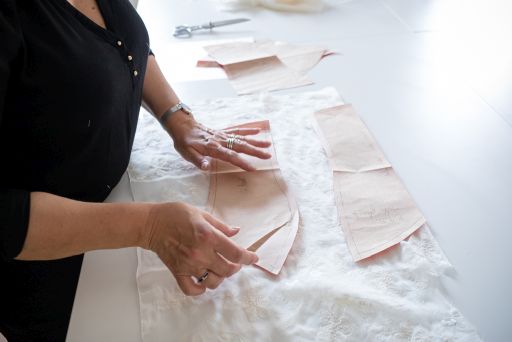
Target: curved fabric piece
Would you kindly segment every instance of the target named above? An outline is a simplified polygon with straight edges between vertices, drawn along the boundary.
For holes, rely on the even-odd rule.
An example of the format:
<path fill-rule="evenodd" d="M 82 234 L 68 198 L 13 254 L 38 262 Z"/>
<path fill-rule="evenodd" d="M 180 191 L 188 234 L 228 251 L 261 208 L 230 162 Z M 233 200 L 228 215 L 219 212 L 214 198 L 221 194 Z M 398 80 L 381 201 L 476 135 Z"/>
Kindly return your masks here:
<path fill-rule="evenodd" d="M 240 232 L 232 238 L 236 243 L 257 253 L 260 259 L 257 265 L 274 274 L 278 274 L 294 241 L 298 226 L 298 212 L 296 203 L 289 193 L 288 188 L 281 175 L 277 161 L 275 149 L 271 147 L 272 159 L 264 160 L 248 156 L 244 157 L 252 161 L 257 170 L 252 172 L 247 172 L 221 161 L 213 161 L 211 175 L 207 210 L 231 226 L 241 227 Z M 259 121 L 230 128 L 261 128 L 260 133 L 256 137 L 260 139 L 271 140 L 269 121 Z"/>
<path fill-rule="evenodd" d="M 293 88 L 314 83 L 304 75 L 312 68 L 325 56 L 330 53 L 324 47 L 311 45 L 296 45 L 268 40 L 260 40 L 252 42 L 232 42 L 205 46 L 204 49 L 213 60 L 198 60 L 198 66 L 208 67 L 221 65 L 232 85 L 239 95 Z"/>
<path fill-rule="evenodd" d="M 397 175 L 394 171 L 368 130 L 351 105 L 342 105 L 319 111 L 314 114 L 317 124 L 316 128 L 326 151 L 333 173 L 333 180 L 338 212 L 349 248 L 354 260 L 359 261 L 382 251 L 400 242 L 426 223 L 425 219 Z"/>
<path fill-rule="evenodd" d="M 338 209 L 348 246 L 355 261 L 359 261 L 382 251 L 400 242 L 426 223 L 425 219 L 409 194 L 392 168 L 384 168 L 384 169 L 368 171 L 360 173 L 340 172 L 334 172 L 334 187 Z"/>

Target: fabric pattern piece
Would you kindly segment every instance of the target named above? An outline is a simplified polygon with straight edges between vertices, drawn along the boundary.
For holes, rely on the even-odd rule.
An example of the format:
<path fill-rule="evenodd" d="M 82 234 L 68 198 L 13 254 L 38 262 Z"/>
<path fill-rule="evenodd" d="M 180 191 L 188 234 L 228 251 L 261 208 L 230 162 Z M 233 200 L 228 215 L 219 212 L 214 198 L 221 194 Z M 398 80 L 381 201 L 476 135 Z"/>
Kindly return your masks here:
<path fill-rule="evenodd" d="M 275 56 L 264 58 L 233 64 L 222 66 L 233 87 L 236 91 L 238 95 L 242 95 L 256 93 L 266 91 L 273 91 L 298 87 L 312 84 L 313 82 L 306 77 L 286 67 L 279 58 Z"/>
<path fill-rule="evenodd" d="M 247 94 L 291 88 L 314 83 L 305 76 L 306 72 L 316 65 L 324 56 L 328 54 L 326 49 L 320 46 L 300 45 L 295 45 L 267 40 L 261 40 L 253 42 L 233 42 L 206 46 L 205 50 L 213 60 L 198 61 L 198 65 L 207 67 L 218 66 L 223 68 L 228 78 L 238 94 Z"/>
<path fill-rule="evenodd" d="M 338 211 L 348 246 L 355 261 L 359 261 L 382 251 L 400 242 L 426 223 L 425 219 L 419 210 L 366 127 L 354 110 L 351 105 L 343 105 L 322 110 L 315 113 L 315 118 L 317 122 L 317 130 L 323 143 L 333 171 L 333 181 Z"/>
<path fill-rule="evenodd" d="M 280 273 L 276 276 L 255 267 L 245 267 L 214 290 L 197 297 L 188 297 L 182 294 L 170 272 L 153 252 L 138 249 L 137 285 L 139 293 L 142 340 L 148 342 L 175 340 L 182 341 L 480 341 L 476 331 L 445 295 L 442 284 L 453 270 L 427 227 L 417 231 L 408 239 L 400 242 L 400 248 L 389 249 L 377 257 L 354 263 L 347 246 L 338 220 L 330 166 L 313 126 L 312 113 L 343 102 L 334 88 L 326 88 L 319 91 L 294 93 L 285 95 L 265 94 L 231 98 L 216 98 L 190 104 L 196 117 L 207 126 L 221 128 L 235 122 L 271 120 L 272 134 L 281 172 L 296 200 L 300 211 L 301 221 L 295 241 Z M 167 134 L 149 114 L 143 113 L 139 120 L 130 166 L 131 186 L 136 200 L 143 195 L 159 200 L 158 196 L 174 201 L 184 201 L 205 209 L 208 192 L 208 177 L 191 164 L 181 160 Z"/>
<path fill-rule="evenodd" d="M 295 238 L 298 226 L 299 216 L 296 203 L 289 193 L 286 182 L 282 178 L 277 161 L 275 149 L 271 146 L 272 159 L 264 160 L 252 157 L 245 157 L 254 160 L 254 164 L 258 171 L 247 172 L 221 161 L 214 161 L 209 190 L 208 211 L 231 226 L 238 226 L 242 229 L 232 239 L 241 246 L 257 253 L 260 259 L 256 265 L 274 274 L 278 274 L 282 267 Z M 264 140 L 271 140 L 270 125 L 268 121 L 258 121 L 229 128 L 261 128 L 260 133 L 255 137 Z"/>

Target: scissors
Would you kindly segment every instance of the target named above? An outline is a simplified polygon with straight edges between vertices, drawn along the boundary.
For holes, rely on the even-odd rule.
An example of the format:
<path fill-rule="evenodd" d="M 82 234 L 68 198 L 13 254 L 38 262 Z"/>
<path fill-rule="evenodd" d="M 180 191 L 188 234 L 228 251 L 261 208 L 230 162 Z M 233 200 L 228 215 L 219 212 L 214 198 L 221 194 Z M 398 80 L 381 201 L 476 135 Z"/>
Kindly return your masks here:
<path fill-rule="evenodd" d="M 182 25 L 176 26 L 173 36 L 177 38 L 191 38 L 193 31 L 205 29 L 211 29 L 216 27 L 235 24 L 249 21 L 251 19 L 241 18 L 237 19 L 233 19 L 221 21 L 210 22 L 205 24 L 192 26 L 186 25 Z"/>

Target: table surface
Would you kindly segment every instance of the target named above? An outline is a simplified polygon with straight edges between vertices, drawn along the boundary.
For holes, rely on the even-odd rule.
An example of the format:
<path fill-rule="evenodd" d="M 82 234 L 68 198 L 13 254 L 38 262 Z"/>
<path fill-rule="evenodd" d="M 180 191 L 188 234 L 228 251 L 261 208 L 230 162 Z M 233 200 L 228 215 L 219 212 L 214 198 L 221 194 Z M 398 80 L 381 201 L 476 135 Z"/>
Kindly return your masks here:
<path fill-rule="evenodd" d="M 140 0 L 138 9 L 148 28 L 152 46 L 164 72 L 183 101 L 190 102 L 215 97 L 236 96 L 226 79 L 214 71 L 199 73 L 192 68 L 194 61 L 187 51 L 195 51 L 198 42 L 246 37 L 267 38 L 296 43 L 322 44 L 340 53 L 325 59 L 309 73 L 316 84 L 289 91 L 307 91 L 334 85 L 346 102 L 354 105 L 425 215 L 434 234 L 457 272 L 442 279 L 446 294 L 476 327 L 485 341 L 503 341 L 512 337 L 512 328 L 508 314 L 512 301 L 512 277 L 508 263 L 512 258 L 512 209 L 512 45 L 512 22 L 508 19 L 512 5 L 508 1 L 416 0 L 380 0 L 328 1 L 324 12 L 312 14 L 283 13 L 257 9 L 235 12 L 220 11 L 214 3 L 201 0 Z M 84 260 L 68 334 L 68 341 L 140 341 L 140 330 L 138 300 L 135 278 L 137 262 L 135 249 L 87 252 Z M 189 41 L 178 41 L 172 37 L 172 28 L 177 24 L 205 22 L 245 16 L 250 22 L 199 34 Z M 132 201 L 126 175 L 107 201 Z"/>

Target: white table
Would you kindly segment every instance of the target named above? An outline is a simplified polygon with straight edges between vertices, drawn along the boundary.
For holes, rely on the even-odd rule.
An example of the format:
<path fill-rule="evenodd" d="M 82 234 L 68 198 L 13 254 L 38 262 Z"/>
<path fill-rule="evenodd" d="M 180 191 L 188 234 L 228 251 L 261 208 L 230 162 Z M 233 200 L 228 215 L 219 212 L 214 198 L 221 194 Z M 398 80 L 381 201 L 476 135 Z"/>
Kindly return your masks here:
<path fill-rule="evenodd" d="M 332 1 L 324 13 L 305 15 L 257 10 L 239 13 L 222 12 L 205 0 L 146 0 L 139 2 L 139 10 L 149 29 L 153 48 L 165 73 L 182 99 L 186 102 L 221 96 L 236 96 L 226 80 L 187 81 L 172 72 L 177 52 L 171 49 L 176 40 L 171 36 L 173 25 L 237 17 L 250 17 L 251 22 L 221 29 L 197 36 L 194 40 L 221 39 L 251 36 L 301 43 L 321 43 L 343 54 L 324 59 L 310 74 L 317 84 L 291 91 L 304 91 L 330 86 L 336 87 L 347 103 L 353 103 L 425 215 L 435 236 L 458 272 L 451 277 L 443 279 L 447 294 L 487 341 L 505 341 L 512 336 L 509 312 L 512 305 L 512 273 L 508 264 L 512 257 L 509 243 L 512 239 L 512 65 L 510 6 L 504 1 L 376 0 Z M 84 261 L 68 334 L 68 341 L 140 341 L 138 299 L 135 281 L 136 257 L 134 249 L 88 252 Z M 108 201 L 130 201 L 129 182 L 124 177 Z"/>

